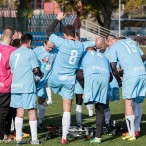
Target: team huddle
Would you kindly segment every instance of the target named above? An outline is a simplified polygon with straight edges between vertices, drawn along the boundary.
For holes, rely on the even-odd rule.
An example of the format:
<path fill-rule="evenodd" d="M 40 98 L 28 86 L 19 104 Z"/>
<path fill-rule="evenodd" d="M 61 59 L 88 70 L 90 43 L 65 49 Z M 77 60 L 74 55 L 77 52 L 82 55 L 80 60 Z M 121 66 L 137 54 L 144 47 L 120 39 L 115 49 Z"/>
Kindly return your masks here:
<path fill-rule="evenodd" d="M 96 120 L 96 130 L 95 137 L 89 143 L 101 143 L 103 125 L 109 124 L 111 113 L 110 114 L 109 102 L 119 100 L 119 88 L 122 88 L 122 96 L 124 100 L 125 108 L 125 116 L 128 132 L 123 134 L 122 140 L 136 140 L 136 136 L 139 135 L 142 112 L 141 104 L 144 100 L 146 91 L 146 72 L 144 64 L 146 57 L 135 41 L 123 38 L 117 38 L 114 36 L 110 35 L 105 38 L 101 37 L 98 37 L 95 42 L 89 41 L 81 42 L 78 33 L 76 33 L 74 27 L 70 25 L 65 26 L 63 32 L 64 38 L 58 36 L 53 33 L 57 24 L 66 16 L 63 12 L 57 14 L 57 19 L 49 26 L 46 32 L 48 37 L 44 42 L 44 45 L 30 50 L 33 39 L 32 35 L 28 33 L 22 35 L 20 39 L 14 39 L 14 30 L 8 26 L 3 30 L 2 41 L 0 44 L 0 122 L 0 143 L 4 142 L 5 138 L 4 132 L 6 135 L 10 134 L 10 127 L 12 119 L 14 119 L 16 134 L 16 144 L 18 145 L 22 144 L 22 138 L 24 133 L 22 132 L 23 126 L 23 119 L 26 108 L 28 110 L 30 130 L 32 139 L 31 144 L 35 145 L 40 143 L 37 136 L 37 128 L 43 129 L 44 128 L 42 123 L 45 112 L 45 107 L 52 104 L 52 91 L 62 96 L 63 104 L 62 131 L 62 135 L 61 144 L 69 143 L 67 136 L 69 130 L 71 119 L 71 107 L 74 94 L 76 95 L 76 104 L 75 108 L 76 118 L 76 123 L 78 127 L 82 126 L 82 103 L 83 101 L 89 111 L 89 116 L 93 116 L 93 107 L 95 104 Z M 37 118 L 37 95 L 38 97 L 38 121 Z M 13 114 L 8 114 L 14 110 Z"/>

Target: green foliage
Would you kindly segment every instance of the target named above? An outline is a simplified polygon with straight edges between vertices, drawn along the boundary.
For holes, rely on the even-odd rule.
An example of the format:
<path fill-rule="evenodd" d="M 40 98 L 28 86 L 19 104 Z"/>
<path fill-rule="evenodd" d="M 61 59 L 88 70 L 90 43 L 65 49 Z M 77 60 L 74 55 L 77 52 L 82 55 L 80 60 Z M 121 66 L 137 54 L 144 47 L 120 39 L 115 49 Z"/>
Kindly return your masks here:
<path fill-rule="evenodd" d="M 33 0 L 16 0 L 16 1 L 15 5 L 16 3 L 18 17 L 21 17 L 22 18 L 26 16 L 27 18 L 31 18 L 33 14 L 33 10 L 32 6 L 33 4 Z"/>
<path fill-rule="evenodd" d="M 137 9 L 141 6 L 142 6 L 142 5 L 144 1 L 145 0 L 128 0 L 126 4 L 126 8 L 127 12 L 132 12 L 130 11 L 134 12 L 138 10 Z"/>

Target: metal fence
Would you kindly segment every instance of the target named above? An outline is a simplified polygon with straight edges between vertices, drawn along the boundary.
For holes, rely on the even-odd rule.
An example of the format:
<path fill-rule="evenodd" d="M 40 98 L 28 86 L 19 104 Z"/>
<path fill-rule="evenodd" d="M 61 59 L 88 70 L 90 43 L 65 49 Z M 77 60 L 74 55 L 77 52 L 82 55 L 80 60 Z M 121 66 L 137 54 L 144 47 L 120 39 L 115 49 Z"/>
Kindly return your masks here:
<path fill-rule="evenodd" d="M 14 8 L 0 8 L 0 31 L 2 31 L 4 27 L 9 26 L 17 30 L 20 30 L 24 32 L 28 31 L 31 32 L 45 32 L 48 26 L 55 20 L 57 15 L 52 14 L 48 15 L 41 15 L 43 14 L 38 15 L 34 15 L 29 19 L 27 19 L 27 17 L 26 10 L 23 10 L 23 16 L 21 18 L 17 16 L 17 10 Z M 55 32 L 61 32 L 63 31 L 63 27 L 68 24 L 73 25 L 74 22 L 77 16 L 78 15 L 68 15 L 67 17 L 60 22 L 57 26 L 55 30 Z"/>

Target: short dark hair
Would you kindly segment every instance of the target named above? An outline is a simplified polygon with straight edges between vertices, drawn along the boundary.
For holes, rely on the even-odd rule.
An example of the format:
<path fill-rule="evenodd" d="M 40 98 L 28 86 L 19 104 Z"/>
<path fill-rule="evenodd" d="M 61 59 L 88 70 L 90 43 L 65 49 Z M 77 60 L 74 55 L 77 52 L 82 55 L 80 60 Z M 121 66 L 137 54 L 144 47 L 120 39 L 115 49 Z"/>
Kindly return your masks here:
<path fill-rule="evenodd" d="M 73 26 L 71 25 L 66 25 L 64 28 L 63 33 L 64 33 L 68 36 L 75 37 L 75 30 Z"/>
<path fill-rule="evenodd" d="M 96 51 L 96 48 L 94 47 L 88 47 L 87 46 L 86 51 Z"/>
<path fill-rule="evenodd" d="M 21 40 L 21 44 L 26 44 L 31 40 L 32 43 L 33 38 L 31 34 L 27 33 L 26 33 L 22 35 Z"/>
<path fill-rule="evenodd" d="M 119 40 L 124 39 L 126 39 L 126 37 L 122 36 L 118 38 Z"/>
<path fill-rule="evenodd" d="M 108 35 L 107 37 L 106 35 L 106 39 L 107 41 L 117 39 L 116 36 L 112 35 Z"/>
<path fill-rule="evenodd" d="M 11 46 L 18 48 L 21 46 L 20 41 L 20 39 L 14 39 L 12 42 Z"/>
<path fill-rule="evenodd" d="M 44 42 L 47 46 L 48 40 L 49 42 L 49 37 L 47 37 Z"/>
<path fill-rule="evenodd" d="M 11 27 L 8 26 L 4 28 L 3 31 L 3 36 L 6 37 L 12 38 L 12 37 L 14 34 L 14 29 Z"/>

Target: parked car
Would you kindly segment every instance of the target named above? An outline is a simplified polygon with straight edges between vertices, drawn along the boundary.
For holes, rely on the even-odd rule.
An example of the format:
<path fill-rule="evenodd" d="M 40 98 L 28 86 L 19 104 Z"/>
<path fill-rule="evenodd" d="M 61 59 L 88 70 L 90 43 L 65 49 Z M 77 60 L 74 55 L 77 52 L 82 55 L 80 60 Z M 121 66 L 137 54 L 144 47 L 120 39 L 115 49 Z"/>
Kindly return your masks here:
<path fill-rule="evenodd" d="M 142 45 L 146 45 L 146 31 L 142 30 L 136 30 L 138 31 L 134 30 L 127 30 L 129 31 L 125 31 L 122 35 L 126 37 L 127 38 L 129 38 L 136 41 L 140 44 Z"/>

